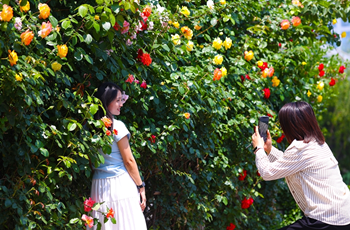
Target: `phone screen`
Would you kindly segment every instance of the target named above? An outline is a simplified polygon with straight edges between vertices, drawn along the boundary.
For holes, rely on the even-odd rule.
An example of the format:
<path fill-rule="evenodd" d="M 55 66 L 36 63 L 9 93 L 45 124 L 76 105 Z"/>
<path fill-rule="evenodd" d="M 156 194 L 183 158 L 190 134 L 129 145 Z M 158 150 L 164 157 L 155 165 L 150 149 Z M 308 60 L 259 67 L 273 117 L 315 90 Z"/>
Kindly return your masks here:
<path fill-rule="evenodd" d="M 268 116 L 262 116 L 258 118 L 260 119 L 259 120 L 258 127 L 260 136 L 263 137 L 263 138 L 266 143 L 267 138 L 267 134 L 269 118 Z"/>

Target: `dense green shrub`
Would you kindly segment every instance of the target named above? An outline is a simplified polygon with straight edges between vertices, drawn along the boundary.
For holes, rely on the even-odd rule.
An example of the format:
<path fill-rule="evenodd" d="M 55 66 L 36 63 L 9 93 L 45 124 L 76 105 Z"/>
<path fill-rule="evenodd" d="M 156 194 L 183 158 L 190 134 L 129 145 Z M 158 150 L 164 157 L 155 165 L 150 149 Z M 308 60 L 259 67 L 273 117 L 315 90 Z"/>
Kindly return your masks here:
<path fill-rule="evenodd" d="M 288 101 L 303 100 L 310 102 L 318 115 L 328 105 L 321 99 L 331 97 L 333 89 L 328 85 L 330 78 L 340 79 L 339 68 L 343 63 L 336 57 L 324 58 L 328 48 L 324 44 L 341 44 L 339 35 L 333 36 L 331 20 L 341 17 L 345 22 L 349 16 L 349 3 L 345 1 L 304 1 L 302 6 L 290 1 L 226 1 L 216 1 L 211 10 L 205 1 L 160 1 L 154 5 L 147 21 L 140 14 L 144 8 L 144 1 L 139 4 L 131 0 L 49 1 L 50 15 L 47 19 L 39 19 L 38 0 L 21 1 L 21 5 L 30 4 L 30 10 L 25 13 L 15 1 L 3 0 L 0 6 L 11 5 L 14 17 L 7 23 L 8 16 L 2 14 L 0 45 L 1 64 L 0 71 L 0 129 L 1 154 L 0 181 L 0 225 L 7 229 L 68 229 L 82 226 L 83 198 L 89 196 L 91 173 L 88 156 L 96 166 L 103 160 L 96 152 L 102 146 L 107 153 L 110 139 L 105 133 L 102 122 L 92 119 L 100 103 L 92 96 L 96 88 L 102 81 L 113 81 L 120 85 L 130 97 L 124 107 L 119 119 L 125 122 L 132 134 L 131 146 L 147 185 L 149 208 L 146 212 L 148 225 L 156 229 L 224 228 L 232 222 L 239 229 L 273 229 L 298 217 L 298 212 L 283 180 L 265 183 L 257 176 L 253 153 L 246 148 L 259 115 L 271 114 L 270 129 L 274 140 L 281 136 L 277 115 L 279 108 Z M 263 78 L 257 61 L 263 61 L 274 67 L 275 84 L 270 77 Z M 291 20 L 293 16 L 301 17 L 301 25 L 282 30 L 280 24 L 285 19 Z M 232 47 L 216 49 L 213 45 L 216 38 L 232 40 Z M 39 36 L 42 24 L 50 21 L 54 30 L 45 38 Z M 32 31 L 35 38 L 27 45 L 23 44 L 21 36 L 26 30 Z M 226 67 L 227 75 L 214 81 L 214 69 Z M 241 209 L 241 200 L 250 197 L 255 200 L 249 209 Z M 10 65 L 8 50 L 17 52 L 18 63 Z M 68 53 L 59 58 L 59 45 L 67 45 Z M 145 59 L 140 58 L 140 49 L 153 60 L 145 66 Z M 136 82 L 125 82 L 131 76 L 147 85 L 144 89 Z M 249 61 L 245 60 L 245 51 L 252 50 L 255 56 Z M 222 64 L 214 64 L 213 58 L 219 54 L 224 58 Z M 320 78 L 318 66 L 322 61 L 326 75 Z M 247 170 L 247 176 L 242 182 L 238 179 L 243 170 Z M 264 98 L 264 88 L 270 88 L 271 96 Z M 16 17 L 20 17 L 22 28 L 17 30 Z M 131 24 L 127 33 L 125 28 L 124 20 Z M 192 31 L 193 49 L 188 43 Z M 287 145 L 285 140 L 278 147 L 283 148 Z M 177 33 L 181 41 L 173 40 Z M 324 89 L 318 84 L 324 82 Z M 188 120 L 183 114 L 190 114 Z"/>

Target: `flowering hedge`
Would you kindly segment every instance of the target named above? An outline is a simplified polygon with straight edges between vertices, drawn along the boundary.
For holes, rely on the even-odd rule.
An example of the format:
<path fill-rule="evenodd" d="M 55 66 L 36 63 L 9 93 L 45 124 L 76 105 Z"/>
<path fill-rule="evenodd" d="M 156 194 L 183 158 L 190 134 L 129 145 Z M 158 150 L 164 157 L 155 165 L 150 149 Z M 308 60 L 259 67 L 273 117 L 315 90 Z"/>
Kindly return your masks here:
<path fill-rule="evenodd" d="M 332 97 L 333 84 L 341 84 L 346 66 L 337 56 L 325 57 L 330 45 L 339 45 L 347 34 L 338 35 L 333 32 L 334 19 L 341 17 L 345 22 L 349 16 L 349 1 L 269 1 L 265 3 L 245 0 L 239 1 L 187 1 L 156 2 L 152 5 L 132 0 L 52 1 L 23 0 L 19 2 L 3 0 L 1 4 L 0 47 L 1 64 L 0 71 L 0 113 L 0 139 L 2 147 L 0 174 L 0 225 L 10 229 L 68 229 L 84 226 L 89 219 L 84 213 L 84 200 L 89 196 L 91 176 L 88 157 L 95 166 L 104 160 L 96 151 L 101 148 L 108 153 L 111 136 L 106 134 L 104 122 L 92 119 L 100 104 L 93 95 L 97 86 L 104 81 L 113 81 L 120 85 L 129 96 L 120 117 L 132 133 L 131 146 L 147 185 L 148 208 L 145 213 L 149 227 L 164 229 L 186 229 L 200 226 L 210 229 L 272 229 L 294 220 L 299 214 L 283 181 L 263 182 L 256 171 L 253 154 L 246 147 L 259 115 L 271 116 L 270 128 L 274 143 L 283 148 L 287 143 L 278 124 L 277 114 L 280 107 L 288 101 L 305 100 L 312 104 L 317 114 L 321 114 L 327 105 L 323 99 Z"/>

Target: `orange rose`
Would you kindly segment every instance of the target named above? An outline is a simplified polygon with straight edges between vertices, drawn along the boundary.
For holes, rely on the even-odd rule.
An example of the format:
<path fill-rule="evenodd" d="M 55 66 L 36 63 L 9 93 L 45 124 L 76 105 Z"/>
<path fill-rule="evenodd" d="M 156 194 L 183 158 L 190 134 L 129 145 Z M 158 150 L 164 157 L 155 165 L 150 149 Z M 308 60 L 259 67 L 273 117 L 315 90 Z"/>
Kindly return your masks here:
<path fill-rule="evenodd" d="M 3 9 L 0 13 L 1 20 L 4 21 L 8 22 L 12 19 L 13 15 L 13 11 L 12 7 L 5 4 L 3 5 Z"/>
<path fill-rule="evenodd" d="M 44 38 L 49 35 L 52 30 L 52 26 L 50 22 L 43 22 L 41 28 L 41 29 L 38 33 L 38 35 L 42 37 L 43 38 Z"/>
<path fill-rule="evenodd" d="M 274 72 L 275 72 L 273 67 L 270 67 L 268 70 L 268 76 L 271 77 L 273 76 Z"/>
<path fill-rule="evenodd" d="M 39 19 L 47 19 L 49 17 L 50 13 L 50 7 L 46 4 L 39 3 L 38 8 L 40 12 Z"/>
<path fill-rule="evenodd" d="M 108 118 L 106 116 L 100 119 L 103 121 L 103 122 L 106 128 L 107 128 L 111 127 L 112 123 L 112 121 Z"/>
<path fill-rule="evenodd" d="M 8 50 L 9 54 L 8 56 L 11 67 L 12 66 L 16 64 L 18 60 L 18 56 L 16 52 L 14 51 L 12 51 Z"/>
<path fill-rule="evenodd" d="M 61 58 L 66 57 L 66 56 L 68 52 L 68 47 L 65 45 L 57 45 L 58 52 L 58 56 Z"/>
<path fill-rule="evenodd" d="M 188 119 L 190 118 L 190 113 L 186 112 L 188 113 L 184 113 L 185 118 Z"/>
<path fill-rule="evenodd" d="M 293 17 L 292 19 L 292 23 L 294 27 L 296 27 L 301 24 L 301 19 L 298 17 Z"/>
<path fill-rule="evenodd" d="M 21 37 L 21 39 L 22 43 L 23 43 L 27 46 L 29 45 L 34 37 L 34 33 L 28 29 L 28 30 L 22 33 L 20 37 Z"/>
<path fill-rule="evenodd" d="M 284 20 L 280 23 L 281 29 L 285 30 L 289 28 L 290 27 L 290 23 L 289 20 L 286 19 Z"/>
<path fill-rule="evenodd" d="M 214 71 L 214 76 L 213 80 L 215 81 L 216 80 L 220 80 L 222 76 L 222 71 L 218 68 L 217 67 Z"/>

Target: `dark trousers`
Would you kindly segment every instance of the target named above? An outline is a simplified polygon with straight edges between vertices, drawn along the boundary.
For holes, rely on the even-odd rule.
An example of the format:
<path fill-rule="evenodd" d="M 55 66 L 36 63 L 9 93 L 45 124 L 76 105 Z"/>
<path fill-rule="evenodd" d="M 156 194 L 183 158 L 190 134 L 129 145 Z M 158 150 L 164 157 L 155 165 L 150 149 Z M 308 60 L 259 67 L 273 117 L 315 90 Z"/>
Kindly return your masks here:
<path fill-rule="evenodd" d="M 302 229 L 313 230 L 317 229 L 334 230 L 350 230 L 350 224 L 348 225 L 342 226 L 338 226 L 330 225 L 314 219 L 310 218 L 304 216 L 303 218 L 288 226 L 282 228 L 279 230 L 298 230 Z"/>

